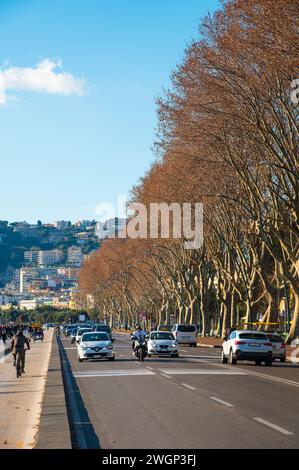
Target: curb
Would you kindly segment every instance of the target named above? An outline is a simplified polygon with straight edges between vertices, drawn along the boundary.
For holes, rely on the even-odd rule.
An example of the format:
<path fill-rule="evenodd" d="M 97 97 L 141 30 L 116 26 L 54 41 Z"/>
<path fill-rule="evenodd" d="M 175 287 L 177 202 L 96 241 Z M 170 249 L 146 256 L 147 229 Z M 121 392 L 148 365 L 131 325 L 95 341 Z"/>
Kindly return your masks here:
<path fill-rule="evenodd" d="M 48 368 L 48 372 L 43 399 L 39 428 L 36 439 L 37 443 L 33 449 L 70 449 L 72 448 L 67 410 L 66 404 L 64 387 L 60 359 L 60 354 L 58 345 L 55 334 L 53 335 L 52 344 L 52 349 Z"/>
<path fill-rule="evenodd" d="M 3 359 L 4 359 L 4 357 L 10 353 L 11 353 L 11 347 L 9 346 L 5 346 L 3 351 L 0 354 L 0 360 Z"/>
<path fill-rule="evenodd" d="M 222 347 L 222 345 L 212 345 L 204 343 L 197 343 L 197 346 L 200 347 L 213 348 L 217 348 L 221 349 Z"/>

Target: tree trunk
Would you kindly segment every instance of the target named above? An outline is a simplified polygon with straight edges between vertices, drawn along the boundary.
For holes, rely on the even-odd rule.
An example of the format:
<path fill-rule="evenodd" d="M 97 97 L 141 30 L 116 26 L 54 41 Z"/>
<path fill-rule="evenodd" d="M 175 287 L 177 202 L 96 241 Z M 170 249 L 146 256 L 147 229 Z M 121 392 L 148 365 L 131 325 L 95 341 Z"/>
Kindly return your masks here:
<path fill-rule="evenodd" d="M 296 339 L 299 335 L 299 290 L 295 292 L 294 293 L 294 300 L 295 300 L 294 304 L 294 308 L 291 326 L 286 342 L 287 344 L 291 343 L 293 339 Z"/>

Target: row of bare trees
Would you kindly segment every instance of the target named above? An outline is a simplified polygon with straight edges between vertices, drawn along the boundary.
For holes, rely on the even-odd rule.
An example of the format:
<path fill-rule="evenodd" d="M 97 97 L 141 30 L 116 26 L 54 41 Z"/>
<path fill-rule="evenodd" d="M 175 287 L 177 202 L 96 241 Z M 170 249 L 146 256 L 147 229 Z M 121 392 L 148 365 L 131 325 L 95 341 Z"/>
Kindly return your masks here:
<path fill-rule="evenodd" d="M 226 328 L 241 322 L 248 323 L 256 321 L 262 315 L 265 323 L 278 322 L 282 299 L 292 318 L 288 341 L 299 335 L 299 211 L 298 106 L 291 99 L 291 83 L 298 75 L 298 0 L 232 0 L 225 3 L 222 9 L 202 21 L 199 38 L 186 49 L 184 60 L 172 75 L 172 87 L 158 101 L 157 159 L 151 169 L 132 190 L 132 200 L 146 204 L 164 202 L 169 203 L 202 202 L 204 206 L 204 244 L 199 250 L 185 250 L 183 240 L 148 240 L 119 239 L 104 241 L 99 251 L 86 262 L 81 272 L 80 287 L 82 295 L 91 294 L 101 315 L 109 315 L 124 323 L 137 321 L 139 313 L 145 312 L 156 322 L 180 321 L 197 323 L 202 336 L 208 334 L 211 328 L 224 337 Z"/>

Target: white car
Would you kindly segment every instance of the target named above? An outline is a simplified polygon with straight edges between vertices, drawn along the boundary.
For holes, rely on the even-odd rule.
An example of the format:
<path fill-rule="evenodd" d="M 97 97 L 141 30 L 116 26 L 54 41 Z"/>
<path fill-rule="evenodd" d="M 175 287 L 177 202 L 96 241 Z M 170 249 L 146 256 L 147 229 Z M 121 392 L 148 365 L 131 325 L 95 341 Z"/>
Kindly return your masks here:
<path fill-rule="evenodd" d="M 111 361 L 115 359 L 115 354 L 113 348 L 113 344 L 109 337 L 108 333 L 102 332 L 91 332 L 93 331 L 83 333 L 77 346 L 77 351 L 78 361 L 82 362 L 89 359 L 101 359 L 103 358 Z"/>
<path fill-rule="evenodd" d="M 268 338 L 272 344 L 272 356 L 273 360 L 278 359 L 282 362 L 286 362 L 286 349 L 284 340 L 279 334 L 275 333 L 267 333 Z"/>
<path fill-rule="evenodd" d="M 75 340 L 77 344 L 78 342 L 79 344 L 80 339 L 83 334 L 84 333 L 92 331 L 92 328 L 79 328 L 77 331 Z"/>
<path fill-rule="evenodd" d="M 164 331 L 154 331 L 149 334 L 149 338 L 147 343 L 148 357 L 150 357 L 153 355 L 169 355 L 172 357 L 179 357 L 178 343 L 175 338 L 171 331 L 166 332 Z"/>
<path fill-rule="evenodd" d="M 242 361 L 243 360 L 254 361 L 259 366 L 263 361 L 267 367 L 272 365 L 272 344 L 265 333 L 256 331 L 241 330 L 231 332 L 228 338 L 224 341 L 222 345 L 221 362 L 225 365 L 228 361 L 231 365 L 237 364 L 238 360 Z"/>

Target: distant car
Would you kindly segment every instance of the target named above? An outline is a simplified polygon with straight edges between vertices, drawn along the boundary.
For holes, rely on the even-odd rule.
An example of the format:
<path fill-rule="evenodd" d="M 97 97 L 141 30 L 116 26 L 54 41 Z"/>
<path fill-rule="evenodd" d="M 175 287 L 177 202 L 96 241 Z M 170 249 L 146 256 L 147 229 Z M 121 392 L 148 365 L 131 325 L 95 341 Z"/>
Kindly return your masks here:
<path fill-rule="evenodd" d="M 281 362 L 286 362 L 286 349 L 284 340 L 279 334 L 275 333 L 267 333 L 268 338 L 272 344 L 272 357 L 273 361 L 278 358 Z"/>
<path fill-rule="evenodd" d="M 72 330 L 78 326 L 77 324 L 69 324 L 64 327 L 63 332 L 65 336 L 69 336 Z"/>
<path fill-rule="evenodd" d="M 158 331 L 169 331 L 167 332 L 171 331 L 171 327 L 168 325 L 158 325 L 157 329 L 155 330 Z"/>
<path fill-rule="evenodd" d="M 151 357 L 153 355 L 164 355 L 162 356 L 168 355 L 172 357 L 179 357 L 179 348 L 178 343 L 172 333 L 168 331 L 152 331 L 149 335 L 147 346 L 148 350 L 148 357 Z"/>
<path fill-rule="evenodd" d="M 100 332 L 106 332 L 109 336 L 112 342 L 112 333 L 111 329 L 109 325 L 102 324 L 98 324 L 93 327 L 93 331 Z"/>
<path fill-rule="evenodd" d="M 232 365 L 237 364 L 237 361 L 242 361 L 244 360 L 253 361 L 260 366 L 263 361 L 267 367 L 272 365 L 272 344 L 264 332 L 242 330 L 231 332 L 228 338 L 224 341 L 222 345 L 221 361 L 224 365 L 228 362 Z"/>
<path fill-rule="evenodd" d="M 76 336 L 78 331 L 78 327 L 74 328 L 73 330 L 71 330 L 70 334 L 71 344 L 75 343 L 76 340 Z"/>
<path fill-rule="evenodd" d="M 196 327 L 195 325 L 185 324 L 175 324 L 174 326 L 173 324 L 172 332 L 175 337 L 175 338 L 179 344 L 188 344 L 191 346 L 196 347 L 197 343 L 197 332 Z"/>
<path fill-rule="evenodd" d="M 115 359 L 115 354 L 113 350 L 113 344 L 109 336 L 106 332 L 98 332 L 92 331 L 83 333 L 80 339 L 79 343 L 77 347 L 77 356 L 79 362 L 90 359 L 106 359 L 112 361 Z"/>
<path fill-rule="evenodd" d="M 75 339 L 76 344 L 77 342 L 78 344 L 80 340 L 82 335 L 83 335 L 83 333 L 91 332 L 93 330 L 90 328 L 78 328 Z"/>

